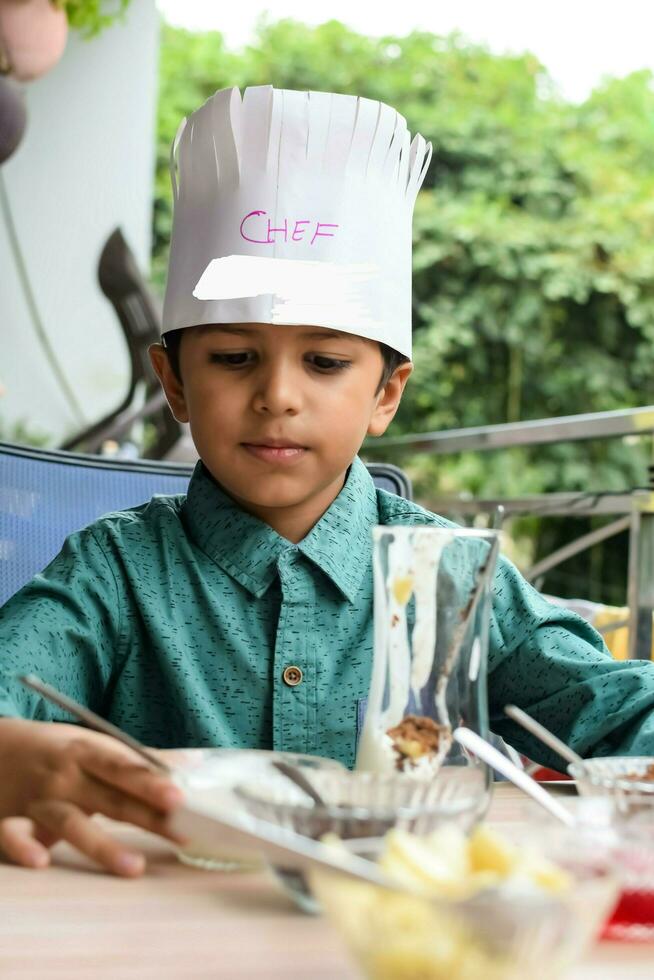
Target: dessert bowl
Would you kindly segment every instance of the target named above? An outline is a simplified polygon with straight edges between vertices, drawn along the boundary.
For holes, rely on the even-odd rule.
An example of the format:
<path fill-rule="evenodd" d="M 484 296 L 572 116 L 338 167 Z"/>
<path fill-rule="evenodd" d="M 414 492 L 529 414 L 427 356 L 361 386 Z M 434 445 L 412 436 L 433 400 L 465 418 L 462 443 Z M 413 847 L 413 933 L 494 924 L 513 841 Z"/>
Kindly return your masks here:
<path fill-rule="evenodd" d="M 570 801 L 568 805 L 579 821 L 584 823 L 589 832 L 597 835 L 601 845 L 609 852 L 618 869 L 620 881 L 620 894 L 618 903 L 602 934 L 608 939 L 634 942 L 654 940 L 654 791 L 654 783 L 641 779 L 651 768 L 651 758 L 614 758 L 585 760 L 583 768 L 587 767 L 591 777 L 577 783 L 582 795 L 575 801 Z"/>
<path fill-rule="evenodd" d="M 270 787 L 269 792 L 274 793 L 288 784 L 288 780 L 278 772 L 274 765 L 277 760 L 285 761 L 313 776 L 322 771 L 344 771 L 342 765 L 336 761 L 314 756 L 265 750 L 206 748 L 171 750 L 161 753 L 165 761 L 174 767 L 174 780 L 184 792 L 188 803 L 196 803 L 207 812 L 224 810 L 232 812 L 243 808 L 243 803 L 234 791 L 237 784 L 244 780 L 262 787 Z M 178 858 L 184 863 L 207 870 L 235 871 L 261 868 L 262 862 L 253 860 L 251 854 L 241 855 L 234 852 L 208 853 L 205 848 L 196 846 L 191 842 L 178 852 Z"/>
<path fill-rule="evenodd" d="M 512 980 L 550 980 L 561 975 L 578 959 L 604 923 L 617 898 L 618 880 L 611 862 L 596 848 L 580 845 L 579 835 L 564 831 L 555 833 L 556 844 L 548 833 L 544 852 L 554 864 L 553 870 L 542 869 L 530 882 L 525 874 L 503 882 L 487 871 L 476 872 L 476 885 L 452 888 L 454 879 L 446 874 L 447 852 L 432 862 L 412 853 L 413 847 L 406 847 L 407 865 L 404 884 L 426 882 L 432 872 L 443 891 L 439 894 L 411 895 L 345 879 L 337 873 L 311 871 L 311 884 L 324 911 L 343 936 L 367 980 Z M 347 849 L 370 854 L 372 842 L 364 842 L 359 849 L 351 842 Z M 500 851 L 491 861 L 499 871 L 504 860 Z M 388 871 L 388 855 L 379 862 Z"/>
<path fill-rule="evenodd" d="M 617 904 L 603 931 L 604 938 L 630 942 L 652 942 L 654 938 L 654 841 L 651 828 L 639 828 L 637 824 L 628 824 L 625 830 L 623 840 L 613 848 L 612 856 L 619 868 L 620 892 Z"/>
<path fill-rule="evenodd" d="M 481 817 L 479 802 L 485 774 L 472 767 L 443 767 L 435 780 L 422 782 L 401 773 L 378 773 L 332 769 L 306 770 L 312 784 L 325 802 L 324 806 L 317 805 L 290 781 L 241 781 L 233 793 L 240 803 L 252 815 L 317 840 L 330 833 L 349 841 L 381 837 L 390 829 L 396 827 L 423 834 L 444 823 L 453 824 L 468 831 Z M 286 891 L 304 911 L 315 912 L 319 910 L 305 875 L 297 871 L 275 866 L 273 871 Z"/>
<path fill-rule="evenodd" d="M 483 778 L 482 772 L 471 767 L 445 767 L 433 781 L 418 781 L 401 773 L 378 773 L 324 768 L 305 771 L 326 805 L 321 806 L 288 780 L 263 781 L 241 778 L 234 792 L 241 805 L 254 815 L 315 839 L 331 832 L 345 839 L 382 836 L 391 827 L 399 826 L 417 833 L 426 833 L 444 821 L 454 822 L 465 829 L 471 828 L 478 818 L 479 785 Z"/>
<path fill-rule="evenodd" d="M 583 796 L 608 796 L 612 798 L 618 811 L 627 814 L 649 809 L 654 816 L 654 757 L 636 757 L 615 756 L 584 759 L 583 764 L 573 763 L 568 766 L 568 772 L 576 781 L 578 792 Z"/>

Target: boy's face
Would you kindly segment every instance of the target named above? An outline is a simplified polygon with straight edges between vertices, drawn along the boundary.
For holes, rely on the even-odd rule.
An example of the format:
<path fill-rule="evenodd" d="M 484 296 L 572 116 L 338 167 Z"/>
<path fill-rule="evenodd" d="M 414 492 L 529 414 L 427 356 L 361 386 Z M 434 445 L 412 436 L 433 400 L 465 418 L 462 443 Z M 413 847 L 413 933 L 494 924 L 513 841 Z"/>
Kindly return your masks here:
<path fill-rule="evenodd" d="M 175 377 L 164 349 L 158 344 L 151 348 L 152 361 L 177 420 L 189 423 L 198 454 L 212 475 L 243 508 L 259 517 L 291 539 L 301 540 L 341 490 L 347 469 L 367 434 L 380 436 L 393 418 L 413 365 L 401 364 L 384 388 L 377 392 L 384 364 L 378 343 L 326 328 L 251 323 L 199 326 L 183 330 L 179 351 L 181 383 Z"/>

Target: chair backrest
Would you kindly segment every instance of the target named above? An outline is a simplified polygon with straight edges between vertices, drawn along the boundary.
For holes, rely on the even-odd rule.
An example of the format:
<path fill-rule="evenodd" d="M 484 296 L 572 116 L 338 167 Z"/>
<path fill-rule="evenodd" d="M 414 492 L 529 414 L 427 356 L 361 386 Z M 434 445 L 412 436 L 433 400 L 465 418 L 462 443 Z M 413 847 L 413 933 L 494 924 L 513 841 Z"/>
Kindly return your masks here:
<path fill-rule="evenodd" d="M 58 553 L 66 536 L 106 513 L 135 506 L 148 500 L 156 493 L 171 494 L 185 493 L 194 465 L 144 460 L 127 460 L 18 446 L 0 442 L 0 606 Z M 411 499 L 411 485 L 407 476 L 395 466 L 371 463 L 368 467 L 377 486 Z"/>
<path fill-rule="evenodd" d="M 122 402 L 104 417 L 70 436 L 62 445 L 62 449 L 97 453 L 106 440 L 129 437 L 130 427 L 128 421 L 131 416 L 132 424 L 147 416 L 150 424 L 149 454 L 156 459 L 162 458 L 177 442 L 181 435 L 181 427 L 170 411 L 150 362 L 148 347 L 160 339 L 160 304 L 149 289 L 120 228 L 116 228 L 105 242 L 98 265 L 98 279 L 101 290 L 112 305 L 123 332 L 129 355 L 131 368 L 128 389 Z M 138 389 L 142 393 L 144 405 L 135 404 Z"/>

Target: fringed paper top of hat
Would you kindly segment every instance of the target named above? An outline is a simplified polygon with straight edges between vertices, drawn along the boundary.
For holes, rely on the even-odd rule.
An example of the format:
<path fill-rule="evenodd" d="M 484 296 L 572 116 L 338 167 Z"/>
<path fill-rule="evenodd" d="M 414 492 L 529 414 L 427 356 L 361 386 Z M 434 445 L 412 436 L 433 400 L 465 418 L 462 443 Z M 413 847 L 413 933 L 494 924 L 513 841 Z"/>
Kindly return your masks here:
<path fill-rule="evenodd" d="M 355 96 L 261 86 L 246 88 L 242 99 L 238 88 L 221 89 L 180 125 L 171 152 L 174 218 L 162 331 L 209 323 L 256 322 L 323 326 L 380 341 L 411 357 L 411 226 L 414 203 L 431 158 L 431 146 L 418 134 L 411 142 L 405 119 L 387 104 Z"/>

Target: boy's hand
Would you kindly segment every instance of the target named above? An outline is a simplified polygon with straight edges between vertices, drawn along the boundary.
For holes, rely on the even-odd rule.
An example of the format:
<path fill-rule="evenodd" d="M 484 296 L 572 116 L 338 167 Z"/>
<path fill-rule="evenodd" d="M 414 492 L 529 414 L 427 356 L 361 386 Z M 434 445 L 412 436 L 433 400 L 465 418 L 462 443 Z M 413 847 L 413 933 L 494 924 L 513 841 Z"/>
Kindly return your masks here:
<path fill-rule="evenodd" d="M 180 843 L 182 842 L 166 828 L 168 815 L 182 800 L 184 794 L 163 774 L 155 773 L 130 749 L 108 736 L 67 724 L 38 722 L 0 717 L 0 853 L 16 863 L 31 867 L 46 867 L 50 862 L 49 848 L 59 840 L 65 840 L 106 869 L 123 876 L 140 875 L 146 866 L 143 855 L 125 848 L 104 831 L 90 816 L 95 813 L 133 824 Z"/>

